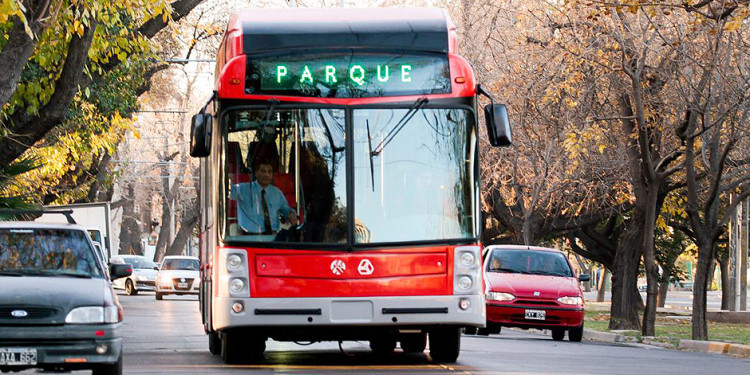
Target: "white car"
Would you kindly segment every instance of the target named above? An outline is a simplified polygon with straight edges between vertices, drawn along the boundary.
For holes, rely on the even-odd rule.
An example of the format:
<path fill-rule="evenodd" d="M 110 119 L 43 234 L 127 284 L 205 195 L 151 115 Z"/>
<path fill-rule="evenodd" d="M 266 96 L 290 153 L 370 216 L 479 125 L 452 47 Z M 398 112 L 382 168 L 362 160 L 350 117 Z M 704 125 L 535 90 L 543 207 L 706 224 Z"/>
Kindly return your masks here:
<path fill-rule="evenodd" d="M 132 255 L 120 255 L 111 258 L 110 263 L 115 264 L 122 264 L 126 263 L 132 265 L 133 269 L 132 275 L 128 277 L 115 280 L 112 286 L 117 289 L 124 289 L 128 295 L 134 295 L 141 291 L 155 291 L 155 281 L 158 270 L 158 268 L 154 262 L 144 256 Z"/>
<path fill-rule="evenodd" d="M 188 294 L 195 295 L 199 294 L 200 279 L 199 274 L 200 262 L 198 258 L 185 256 L 165 256 L 156 278 L 156 300 L 162 300 L 163 295 L 171 294 L 182 295 Z"/>

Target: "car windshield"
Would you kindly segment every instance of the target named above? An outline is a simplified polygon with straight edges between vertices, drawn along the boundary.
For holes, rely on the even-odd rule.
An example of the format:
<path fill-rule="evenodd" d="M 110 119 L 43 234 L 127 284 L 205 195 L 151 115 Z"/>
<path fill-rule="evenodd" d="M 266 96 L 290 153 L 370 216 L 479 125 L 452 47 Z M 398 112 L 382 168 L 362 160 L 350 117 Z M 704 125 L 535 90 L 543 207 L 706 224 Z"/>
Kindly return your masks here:
<path fill-rule="evenodd" d="M 144 257 L 123 257 L 124 262 L 133 266 L 134 269 L 152 269 L 157 268 L 156 264 L 152 261 L 151 261 Z"/>
<path fill-rule="evenodd" d="M 199 261 L 196 259 L 165 259 L 161 267 L 161 270 L 199 270 Z"/>
<path fill-rule="evenodd" d="M 102 277 L 103 273 L 93 249 L 84 232 L 79 230 L 57 229 L 43 229 L 30 228 L 26 229 L 0 229 L 0 272 L 6 274 L 44 276 Z"/>
<path fill-rule="evenodd" d="M 488 272 L 514 273 L 546 275 L 569 277 L 573 276 L 569 264 L 562 253 L 549 251 L 518 250 L 494 250 L 489 258 L 489 263 L 487 269 Z"/>

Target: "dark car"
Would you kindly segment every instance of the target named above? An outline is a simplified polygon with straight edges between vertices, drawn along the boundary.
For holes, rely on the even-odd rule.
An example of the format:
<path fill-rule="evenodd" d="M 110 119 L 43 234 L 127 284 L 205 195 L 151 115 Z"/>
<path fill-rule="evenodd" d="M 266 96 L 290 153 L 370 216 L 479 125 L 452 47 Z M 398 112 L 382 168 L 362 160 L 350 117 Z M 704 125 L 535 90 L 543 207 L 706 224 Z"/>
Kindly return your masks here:
<path fill-rule="evenodd" d="M 546 329 L 550 330 L 554 340 L 562 340 L 567 330 L 570 341 L 581 341 L 583 334 L 584 301 L 579 282 L 590 279 L 588 274 L 576 278 L 565 255 L 560 251 L 555 249 L 514 245 L 489 246 L 485 258 L 485 270 L 487 327 L 485 332 L 499 332 L 501 326 L 512 327 Z"/>
<path fill-rule="evenodd" d="M 34 367 L 54 371 L 92 369 L 94 374 L 122 374 L 122 339 L 118 333 L 123 319 L 122 309 L 112 288 L 102 259 L 96 254 L 91 239 L 82 227 L 74 224 L 56 224 L 25 222 L 0 222 L 0 371 L 17 371 Z M 129 265 L 112 265 L 108 271 L 112 278 L 125 277 L 133 271 Z"/>

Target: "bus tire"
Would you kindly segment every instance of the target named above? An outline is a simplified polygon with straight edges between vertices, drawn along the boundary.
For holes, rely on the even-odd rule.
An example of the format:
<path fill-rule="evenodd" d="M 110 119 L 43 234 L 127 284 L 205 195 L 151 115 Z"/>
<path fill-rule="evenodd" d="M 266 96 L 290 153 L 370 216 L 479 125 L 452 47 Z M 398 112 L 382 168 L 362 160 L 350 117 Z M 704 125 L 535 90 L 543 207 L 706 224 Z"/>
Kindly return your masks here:
<path fill-rule="evenodd" d="M 395 338 L 387 336 L 370 339 L 369 346 L 373 352 L 379 355 L 384 355 L 389 354 L 393 352 L 396 346 L 396 342 Z"/>
<path fill-rule="evenodd" d="M 425 350 L 427 337 L 426 333 L 418 333 L 414 334 L 406 334 L 401 337 L 400 344 L 403 351 L 407 353 L 421 353 Z"/>
<path fill-rule="evenodd" d="M 221 355 L 222 341 L 218 333 L 216 331 L 208 333 L 209 349 L 210 353 L 214 355 Z"/>
<path fill-rule="evenodd" d="M 265 338 L 255 337 L 251 332 L 232 330 L 228 330 L 221 333 L 221 358 L 227 364 L 246 364 L 261 360 L 265 349 Z"/>
<path fill-rule="evenodd" d="M 455 363 L 460 353 L 461 327 L 443 327 L 434 329 L 429 332 L 429 337 L 430 355 L 433 361 L 445 363 Z"/>
<path fill-rule="evenodd" d="M 466 326 L 468 327 L 464 327 L 464 334 L 469 335 L 475 335 L 477 332 L 477 327 L 471 326 Z"/>

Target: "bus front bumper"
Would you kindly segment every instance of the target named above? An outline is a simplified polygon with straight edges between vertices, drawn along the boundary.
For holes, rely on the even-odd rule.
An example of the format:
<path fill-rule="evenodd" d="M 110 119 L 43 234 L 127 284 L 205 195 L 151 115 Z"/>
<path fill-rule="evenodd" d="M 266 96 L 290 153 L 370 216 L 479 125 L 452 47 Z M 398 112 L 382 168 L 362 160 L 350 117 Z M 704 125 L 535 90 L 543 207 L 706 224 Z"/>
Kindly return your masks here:
<path fill-rule="evenodd" d="M 450 295 L 446 296 L 422 296 L 335 298 L 237 298 L 216 297 L 213 304 L 213 330 L 220 330 L 230 328 L 260 326 L 286 326 L 335 327 L 356 326 L 429 327 L 441 325 L 451 325 L 484 327 L 486 323 L 485 301 L 482 295 Z M 233 311 L 234 304 L 240 304 L 242 309 L 238 312 Z"/>

